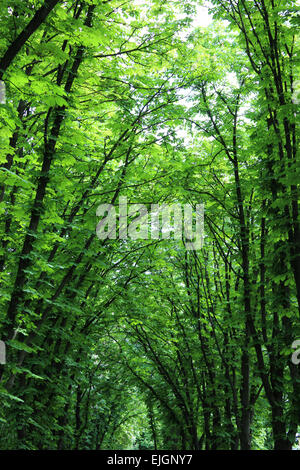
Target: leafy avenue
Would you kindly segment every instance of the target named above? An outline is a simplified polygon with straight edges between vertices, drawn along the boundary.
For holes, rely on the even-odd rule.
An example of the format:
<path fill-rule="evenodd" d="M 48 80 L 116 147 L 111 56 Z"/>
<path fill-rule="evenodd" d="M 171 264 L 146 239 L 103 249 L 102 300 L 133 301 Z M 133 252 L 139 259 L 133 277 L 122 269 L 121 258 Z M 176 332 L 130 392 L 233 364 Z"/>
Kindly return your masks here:
<path fill-rule="evenodd" d="M 0 76 L 7 96 L 0 103 L 0 291 L 0 351 L 0 449 L 90 449 L 289 450 L 297 447 L 300 425 L 300 320 L 299 115 L 299 3 L 295 0 L 211 0 L 207 6 L 212 21 L 206 27 L 197 25 L 202 1 L 78 0 L 2 0 L 0 8 Z M 142 203 L 149 212 L 154 205 L 205 205 L 203 248 L 190 251 L 179 237 L 146 239 L 96 237 L 99 204 L 116 205 L 125 198 L 129 206 Z"/>

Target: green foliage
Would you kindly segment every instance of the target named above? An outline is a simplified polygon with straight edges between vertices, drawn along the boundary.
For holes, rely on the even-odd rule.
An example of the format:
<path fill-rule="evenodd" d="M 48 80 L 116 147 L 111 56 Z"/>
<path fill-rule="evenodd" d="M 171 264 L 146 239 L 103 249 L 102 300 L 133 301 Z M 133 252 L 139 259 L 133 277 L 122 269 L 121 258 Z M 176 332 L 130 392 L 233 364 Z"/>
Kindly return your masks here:
<path fill-rule="evenodd" d="M 299 7 L 296 1 L 211 0 L 210 11 L 215 20 L 205 28 L 195 27 L 198 2 L 161 1 L 139 2 L 66 1 L 57 3 L 15 54 L 12 47 L 44 2 L 1 2 L 0 74 L 6 85 L 7 102 L 0 105 L 0 337 L 7 345 L 7 363 L 0 366 L 0 449 L 289 449 L 294 445 L 300 414 L 300 367 L 291 362 L 293 340 L 300 338 L 300 283 L 299 158 L 299 106 L 295 99 L 295 87 L 299 79 L 299 35 L 297 30 Z M 184 204 L 205 204 L 205 242 L 203 250 L 189 251 L 181 240 L 99 240 L 96 236 L 96 209 L 100 203 L 116 204 L 122 195 L 132 204 Z"/>

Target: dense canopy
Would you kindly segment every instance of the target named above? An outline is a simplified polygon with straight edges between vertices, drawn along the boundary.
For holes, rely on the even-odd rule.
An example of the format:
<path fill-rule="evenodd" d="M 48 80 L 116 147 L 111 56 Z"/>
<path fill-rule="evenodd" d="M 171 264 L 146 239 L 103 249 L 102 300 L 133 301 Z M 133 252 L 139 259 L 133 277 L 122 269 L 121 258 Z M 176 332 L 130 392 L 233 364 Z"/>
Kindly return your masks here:
<path fill-rule="evenodd" d="M 299 30 L 299 3 L 295 0 L 213 0 L 207 3 L 185 0 L 1 0 L 0 71 L 1 88 L 0 121 L 0 363 L 0 449 L 83 449 L 264 450 L 296 448 L 300 424 L 300 330 L 299 107 L 300 103 Z M 139 236 L 99 236 L 100 205 L 117 208 L 126 199 L 131 223 L 145 207 L 150 212 L 157 205 L 191 207 L 194 223 L 198 208 L 204 206 L 204 233 L 202 246 L 188 246 L 184 236 L 175 236 L 174 214 L 170 218 L 171 236 L 144 234 Z M 136 219 L 136 234 L 141 230 Z"/>

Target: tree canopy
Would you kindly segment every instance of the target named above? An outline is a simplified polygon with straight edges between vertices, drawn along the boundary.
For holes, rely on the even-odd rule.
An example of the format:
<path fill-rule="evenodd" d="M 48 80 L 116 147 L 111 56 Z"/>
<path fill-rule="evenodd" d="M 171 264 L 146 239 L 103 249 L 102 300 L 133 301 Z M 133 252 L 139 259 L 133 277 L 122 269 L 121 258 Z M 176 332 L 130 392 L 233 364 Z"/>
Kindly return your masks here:
<path fill-rule="evenodd" d="M 299 107 L 300 100 L 299 33 L 299 3 L 295 0 L 212 0 L 207 4 L 200 1 L 35 0 L 1 0 L 0 76 L 6 97 L 0 102 L 0 338 L 5 358 L 0 361 L 0 449 L 89 449 L 289 450 L 296 447 L 300 424 L 300 326 Z M 135 205 L 143 205 L 150 212 L 154 205 L 190 205 L 195 216 L 199 204 L 204 206 L 204 241 L 201 247 L 189 250 L 183 237 L 102 237 L 97 236 L 98 205 L 116 206 L 126 197 L 131 221 L 142 213 Z M 205 27 L 197 25 L 205 6 L 211 19 Z"/>

